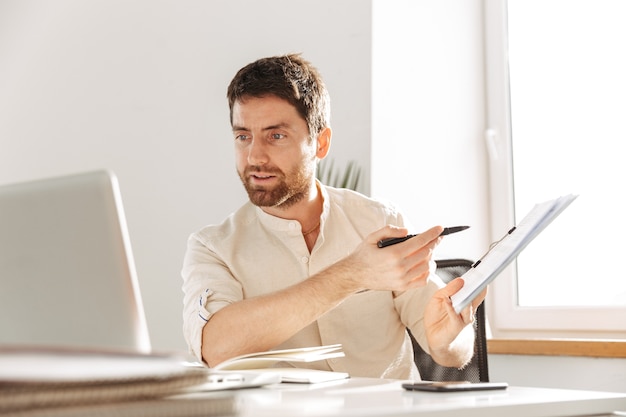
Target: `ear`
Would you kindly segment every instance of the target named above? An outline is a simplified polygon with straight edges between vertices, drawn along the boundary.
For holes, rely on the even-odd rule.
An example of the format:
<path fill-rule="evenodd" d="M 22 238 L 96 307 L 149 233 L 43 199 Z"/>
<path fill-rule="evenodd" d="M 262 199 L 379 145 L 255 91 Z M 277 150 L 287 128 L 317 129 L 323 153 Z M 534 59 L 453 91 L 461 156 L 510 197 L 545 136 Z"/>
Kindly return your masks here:
<path fill-rule="evenodd" d="M 331 143 L 332 131 L 330 127 L 325 127 L 319 134 L 317 140 L 317 144 L 316 157 L 320 159 L 320 160 L 326 157 L 329 151 Z"/>

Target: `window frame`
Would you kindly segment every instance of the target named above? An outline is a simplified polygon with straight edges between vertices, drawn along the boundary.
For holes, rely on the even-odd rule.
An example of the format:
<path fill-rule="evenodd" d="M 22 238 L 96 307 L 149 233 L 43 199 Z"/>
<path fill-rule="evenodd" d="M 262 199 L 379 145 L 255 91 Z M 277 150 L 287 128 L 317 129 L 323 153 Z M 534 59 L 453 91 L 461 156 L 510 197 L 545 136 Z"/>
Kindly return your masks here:
<path fill-rule="evenodd" d="M 483 0 L 484 11 L 486 118 L 485 143 L 488 155 L 489 183 L 490 241 L 497 241 L 503 230 L 509 230 L 515 223 L 512 139 L 507 38 L 507 0 Z M 514 261 L 490 286 L 487 311 L 492 338 L 567 338 L 590 339 L 626 339 L 626 307 L 522 307 L 517 304 L 517 289 L 516 262 Z"/>

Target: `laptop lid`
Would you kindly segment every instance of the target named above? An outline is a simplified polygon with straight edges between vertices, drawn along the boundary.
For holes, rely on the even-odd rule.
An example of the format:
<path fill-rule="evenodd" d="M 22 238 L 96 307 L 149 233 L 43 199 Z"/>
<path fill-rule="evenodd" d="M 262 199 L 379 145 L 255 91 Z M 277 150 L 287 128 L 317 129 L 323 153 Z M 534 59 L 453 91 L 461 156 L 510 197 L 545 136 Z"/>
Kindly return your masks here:
<path fill-rule="evenodd" d="M 117 180 L 114 174 L 105 170 L 15 184 L 0 186 L 0 345 L 24 345 L 122 349 L 148 353 L 151 347 Z"/>

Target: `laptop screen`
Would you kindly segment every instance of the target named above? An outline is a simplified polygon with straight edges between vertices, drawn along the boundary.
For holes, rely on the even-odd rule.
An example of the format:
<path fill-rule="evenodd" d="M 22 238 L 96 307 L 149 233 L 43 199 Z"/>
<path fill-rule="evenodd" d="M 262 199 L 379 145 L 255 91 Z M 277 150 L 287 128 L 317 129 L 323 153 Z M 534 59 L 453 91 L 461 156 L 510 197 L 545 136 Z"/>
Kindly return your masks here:
<path fill-rule="evenodd" d="M 86 348 L 107 348 L 129 350 L 147 353 L 151 347 L 117 180 L 114 174 L 106 170 L 8 185 L 0 186 L 0 345 L 60 346 Z"/>

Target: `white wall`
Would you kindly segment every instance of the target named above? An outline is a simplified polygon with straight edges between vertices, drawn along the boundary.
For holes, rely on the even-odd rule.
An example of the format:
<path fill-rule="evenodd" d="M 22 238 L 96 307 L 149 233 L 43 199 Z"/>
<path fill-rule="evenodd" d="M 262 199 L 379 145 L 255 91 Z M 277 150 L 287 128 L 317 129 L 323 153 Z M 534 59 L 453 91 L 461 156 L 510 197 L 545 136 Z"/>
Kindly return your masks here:
<path fill-rule="evenodd" d="M 372 195 L 392 201 L 400 206 L 412 222 L 417 232 L 438 224 L 445 226 L 470 225 L 470 230 L 446 238 L 438 248 L 437 257 L 462 257 L 476 259 L 487 246 L 488 227 L 486 154 L 483 139 L 485 115 L 481 2 L 477 0 L 420 1 L 404 0 L 373 0 L 373 92 Z"/>
<path fill-rule="evenodd" d="M 0 2 L 0 184 L 101 168 L 113 169 L 119 177 L 132 244 L 153 345 L 156 349 L 183 349 L 181 309 L 182 299 L 180 271 L 187 235 L 204 225 L 221 221 L 246 198 L 235 172 L 225 91 L 228 83 L 238 68 L 262 56 L 300 51 L 321 70 L 332 96 L 334 137 L 331 151 L 340 164 L 354 158 L 365 168 L 365 184 L 369 184 L 371 64 L 371 2 L 360 0 L 319 0 L 315 2 L 287 0 L 256 1 L 148 0 L 4 0 Z"/>

